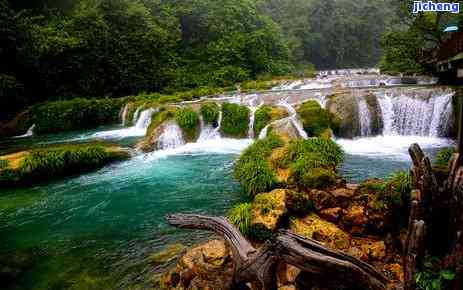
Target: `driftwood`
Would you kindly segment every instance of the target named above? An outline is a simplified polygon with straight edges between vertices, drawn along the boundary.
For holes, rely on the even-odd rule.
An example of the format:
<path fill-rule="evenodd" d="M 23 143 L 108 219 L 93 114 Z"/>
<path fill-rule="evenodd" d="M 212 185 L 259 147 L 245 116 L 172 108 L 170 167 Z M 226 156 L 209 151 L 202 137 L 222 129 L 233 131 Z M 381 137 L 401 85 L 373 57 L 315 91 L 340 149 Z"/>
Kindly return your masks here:
<path fill-rule="evenodd" d="M 406 251 L 404 258 L 405 290 L 415 290 L 414 279 L 416 263 L 422 256 L 424 247 L 432 254 L 438 256 L 443 256 L 443 266 L 448 269 L 454 269 L 456 274 L 452 289 L 461 290 L 463 285 L 463 172 L 462 159 L 459 154 L 454 154 L 448 164 L 448 175 L 446 180 L 438 182 L 432 168 L 429 158 L 424 155 L 421 149 L 417 144 L 413 144 L 409 150 L 413 163 L 411 171 L 411 180 L 414 196 L 418 198 L 413 201 L 411 207 L 408 236 L 406 244 Z M 426 226 L 426 234 L 424 230 Z"/>
<path fill-rule="evenodd" d="M 168 223 L 177 227 L 183 228 L 208 230 L 222 236 L 231 248 L 233 254 L 234 266 L 233 289 L 248 289 L 246 283 L 256 283 L 261 289 L 270 290 L 277 289 L 276 271 L 279 263 L 283 262 L 299 268 L 304 272 L 319 276 L 337 280 L 342 285 L 355 285 L 355 289 L 362 289 L 381 290 L 386 288 L 387 279 L 370 265 L 357 259 L 338 251 L 330 249 L 313 240 L 299 236 L 284 230 L 278 232 L 258 249 L 254 248 L 226 218 L 184 214 L 166 215 Z"/>

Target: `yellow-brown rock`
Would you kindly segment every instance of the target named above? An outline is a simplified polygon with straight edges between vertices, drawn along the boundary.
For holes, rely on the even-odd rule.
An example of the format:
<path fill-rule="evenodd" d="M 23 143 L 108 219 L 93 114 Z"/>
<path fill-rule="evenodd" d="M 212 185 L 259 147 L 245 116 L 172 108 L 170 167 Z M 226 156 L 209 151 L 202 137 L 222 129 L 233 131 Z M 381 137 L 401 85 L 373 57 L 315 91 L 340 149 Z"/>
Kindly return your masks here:
<path fill-rule="evenodd" d="M 305 237 L 314 239 L 332 248 L 341 250 L 349 248 L 350 244 L 350 235 L 342 230 L 334 224 L 329 222 L 322 219 L 317 215 L 311 212 L 307 217 L 303 218 L 290 218 L 290 230 L 295 233 Z"/>
<path fill-rule="evenodd" d="M 286 204 L 286 198 L 287 190 L 283 189 L 277 189 L 267 193 L 263 193 L 256 195 L 254 200 L 252 204 L 251 215 L 251 226 L 257 226 L 269 231 L 274 231 L 277 227 L 279 223 L 281 218 L 285 215 L 287 211 Z"/>

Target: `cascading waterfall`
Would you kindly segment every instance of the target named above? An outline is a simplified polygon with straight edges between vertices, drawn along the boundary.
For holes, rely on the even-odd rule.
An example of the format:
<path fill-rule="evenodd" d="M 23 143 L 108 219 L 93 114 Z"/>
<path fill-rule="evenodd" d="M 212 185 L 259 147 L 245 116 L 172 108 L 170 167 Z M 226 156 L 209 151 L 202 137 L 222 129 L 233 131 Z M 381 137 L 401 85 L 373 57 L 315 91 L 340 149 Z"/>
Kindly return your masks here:
<path fill-rule="evenodd" d="M 217 139 L 221 138 L 219 131 L 210 124 L 205 124 L 202 116 L 200 116 L 200 135 L 198 139 L 198 143 L 199 142 L 207 140 Z"/>
<path fill-rule="evenodd" d="M 308 136 L 306 132 L 305 132 L 302 124 L 298 118 L 297 113 L 293 106 L 292 105 L 288 103 L 286 99 L 282 100 L 277 104 L 279 105 L 286 108 L 289 114 L 289 118 L 291 122 L 297 131 L 300 137 L 304 139 L 308 139 Z"/>
<path fill-rule="evenodd" d="M 260 102 L 256 107 L 255 103 L 256 99 L 252 99 L 249 103 L 250 115 L 248 129 L 248 138 L 252 139 L 255 137 L 254 134 L 254 126 L 255 114 L 258 109 L 263 105 L 263 102 Z"/>
<path fill-rule="evenodd" d="M 261 130 L 261 131 L 258 137 L 258 139 L 265 139 L 268 133 L 268 130 L 271 124 L 270 124 L 266 126 Z"/>
<path fill-rule="evenodd" d="M 451 98 L 454 92 L 444 91 L 440 91 L 424 95 L 419 92 L 404 92 L 397 95 L 389 94 L 377 95 L 377 97 L 381 110 L 384 127 L 383 131 L 383 135 L 427 136 L 432 137 L 439 137 L 447 135 L 450 127 L 450 118 L 452 114 Z"/>
<path fill-rule="evenodd" d="M 159 150 L 174 149 L 185 144 L 185 142 L 183 138 L 181 129 L 177 123 L 172 121 L 171 121 L 166 124 L 165 125 L 163 133 L 158 138 L 156 146 Z"/>
<path fill-rule="evenodd" d="M 153 108 L 148 108 L 150 109 L 143 110 L 140 114 L 138 119 L 135 124 L 135 128 L 140 129 L 147 129 L 151 121 L 151 118 L 154 112 L 158 111 L 157 110 Z"/>
<path fill-rule="evenodd" d="M 220 103 L 219 106 L 219 114 L 217 122 L 217 127 L 215 128 L 215 132 L 220 135 L 220 132 L 222 120 L 223 115 L 222 111 L 222 107 Z"/>
<path fill-rule="evenodd" d="M 368 107 L 365 99 L 361 97 L 359 97 L 358 99 L 357 97 L 358 103 L 358 107 L 360 126 L 361 136 L 363 137 L 370 136 L 372 132 L 371 123 L 371 113 Z"/>
<path fill-rule="evenodd" d="M 139 115 L 140 112 L 143 106 L 141 106 L 137 108 L 133 115 L 132 124 L 134 124 L 135 125 L 138 119 Z"/>

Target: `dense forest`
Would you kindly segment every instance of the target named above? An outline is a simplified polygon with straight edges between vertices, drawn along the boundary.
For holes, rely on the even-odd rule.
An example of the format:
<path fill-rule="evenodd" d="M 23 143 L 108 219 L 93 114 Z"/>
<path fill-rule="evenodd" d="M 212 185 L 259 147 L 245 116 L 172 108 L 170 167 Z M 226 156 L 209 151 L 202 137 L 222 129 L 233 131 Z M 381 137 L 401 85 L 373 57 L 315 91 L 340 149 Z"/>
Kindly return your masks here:
<path fill-rule="evenodd" d="M 124 96 L 144 92 L 172 92 L 201 87 L 226 87 L 245 80 L 295 74 L 303 76 L 305 72 L 316 69 L 375 66 L 381 58 L 381 67 L 390 72 L 421 72 L 421 68 L 415 61 L 417 51 L 424 43 L 429 33 L 438 42 L 440 36 L 435 33 L 443 24 L 453 21 L 451 17 L 411 17 L 403 1 L 389 0 L 227 0 L 74 0 L 14 1 L 0 0 L 0 37 L 2 45 L 0 52 L 0 104 L 3 118 L 10 112 L 16 112 L 29 104 L 51 99 L 66 99 L 76 97 Z"/>

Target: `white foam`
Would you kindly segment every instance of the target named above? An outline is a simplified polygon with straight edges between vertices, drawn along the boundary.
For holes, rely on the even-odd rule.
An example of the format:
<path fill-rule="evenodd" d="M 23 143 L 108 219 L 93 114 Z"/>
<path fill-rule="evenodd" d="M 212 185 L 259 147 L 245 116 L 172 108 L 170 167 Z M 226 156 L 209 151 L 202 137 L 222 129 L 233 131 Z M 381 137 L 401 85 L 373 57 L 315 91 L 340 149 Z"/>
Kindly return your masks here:
<path fill-rule="evenodd" d="M 343 149 L 347 154 L 365 156 L 377 158 L 384 158 L 398 160 L 410 160 L 408 149 L 412 143 L 418 143 L 422 149 L 440 148 L 447 147 L 453 144 L 452 139 L 415 136 L 400 136 L 381 136 L 353 139 L 339 139 L 335 140 Z"/>

